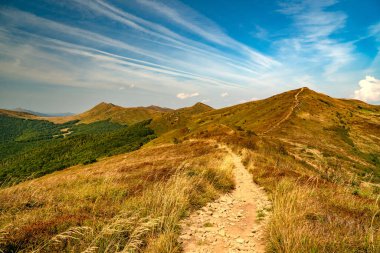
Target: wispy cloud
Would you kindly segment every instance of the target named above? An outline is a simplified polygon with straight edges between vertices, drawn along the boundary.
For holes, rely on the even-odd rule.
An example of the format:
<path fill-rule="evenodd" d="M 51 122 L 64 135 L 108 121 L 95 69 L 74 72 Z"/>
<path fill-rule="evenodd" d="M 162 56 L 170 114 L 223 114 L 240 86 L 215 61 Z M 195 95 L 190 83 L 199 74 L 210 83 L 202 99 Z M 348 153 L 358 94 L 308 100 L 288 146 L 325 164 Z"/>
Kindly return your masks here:
<path fill-rule="evenodd" d="M 0 14 L 11 22 L 13 27 L 17 28 L 16 32 L 3 31 L 8 37 L 17 42 L 3 43 L 3 53 L 7 53 L 9 57 L 14 57 L 18 55 L 18 59 L 28 61 L 27 56 L 18 54 L 20 47 L 26 47 L 30 48 L 39 47 L 34 59 L 38 58 L 38 54 L 46 48 L 51 48 L 75 55 L 87 58 L 91 58 L 92 62 L 103 63 L 107 61 L 112 63 L 153 72 L 161 74 L 190 79 L 197 80 L 205 83 L 224 86 L 236 86 L 237 84 L 219 79 L 198 74 L 189 67 L 184 66 L 183 61 L 178 61 L 178 57 L 172 58 L 160 52 L 155 51 L 154 48 L 147 49 L 133 46 L 125 42 L 117 40 L 92 32 L 35 16 L 35 15 L 13 9 L 0 10 Z M 110 53 L 96 49 L 99 45 L 103 45 L 107 47 L 125 51 L 133 54 L 137 57 L 140 56 L 140 59 L 122 56 Z M 26 26 L 32 27 L 49 32 L 49 37 L 41 36 L 37 36 L 21 30 Z M 50 82 L 56 78 L 47 78 L 41 77 L 37 74 L 32 76 L 39 80 L 43 79 Z M 66 41 L 76 41 L 80 38 L 80 44 L 86 44 L 91 47 L 77 45 Z M 24 37 L 29 37 L 27 42 L 33 41 L 32 45 L 22 43 Z M 31 66 L 31 70 L 26 72 L 32 75 L 33 71 L 33 66 Z M 18 69 L 12 69 L 11 74 L 17 73 Z M 65 85 L 73 85 L 78 84 L 78 82 L 72 82 Z M 140 60 L 141 56 L 147 58 L 147 60 Z M 51 55 L 50 60 L 54 58 L 54 54 L 50 53 Z M 174 62 L 177 67 L 172 68 Z M 29 59 L 31 55 L 32 50 L 30 50 Z M 62 72 L 66 68 L 60 68 Z M 105 66 L 101 64 L 97 67 Z M 6 74 L 4 68 L 3 73 Z M 49 55 L 49 52 L 44 53 Z M 63 82 L 58 83 L 63 85 Z"/>
<path fill-rule="evenodd" d="M 201 84 L 210 84 L 223 87 L 238 87 L 249 83 L 254 84 L 255 76 L 259 75 L 249 60 L 237 60 L 236 56 L 229 55 L 205 44 L 193 41 L 182 36 L 161 25 L 145 20 L 115 7 L 103 1 L 83 2 L 74 1 L 75 4 L 84 5 L 97 13 L 110 19 L 119 22 L 138 34 L 144 40 L 152 44 L 159 44 L 160 46 L 139 43 L 133 41 L 136 37 L 127 38 L 123 41 L 116 39 L 91 31 L 60 23 L 25 12 L 14 9 L 5 8 L 0 11 L 0 15 L 6 19 L 12 32 L 7 35 L 15 39 L 19 35 L 13 31 L 22 31 L 26 28 L 44 32 L 38 39 L 34 38 L 35 42 L 31 46 L 38 44 L 40 51 L 50 47 L 71 54 L 91 59 L 91 64 L 96 67 L 95 61 L 102 69 L 106 61 L 116 64 L 125 68 L 137 68 L 143 71 L 150 71 L 162 75 L 168 75 L 174 78 L 183 78 L 197 81 Z M 9 45 L 7 50 L 19 50 Z M 22 39 L 18 38 L 19 46 L 23 46 Z M 66 85 L 75 85 L 79 82 L 72 82 Z M 100 47 L 107 48 L 107 51 L 99 50 Z M 50 78 L 44 81 L 56 80 L 54 78 Z M 151 35 L 159 39 L 150 39 Z M 33 78 L 39 78 L 37 73 Z M 157 76 L 158 81 L 163 76 Z M 12 58 L 13 53 L 7 54 Z M 59 70 L 64 72 L 64 67 Z M 179 50 L 171 50 L 175 47 Z M 12 73 L 17 72 L 16 68 Z M 113 51 L 119 53 L 109 53 Z"/>
<path fill-rule="evenodd" d="M 279 62 L 255 50 L 244 44 L 243 44 L 229 36 L 217 25 L 212 21 L 196 12 L 187 6 L 177 1 L 161 2 L 146 0 L 137 0 L 138 3 L 146 6 L 155 13 L 161 17 L 169 20 L 174 24 L 178 25 L 190 32 L 197 35 L 206 40 L 215 44 L 235 50 L 241 51 L 249 57 L 250 64 L 255 67 L 269 68 L 280 64 Z"/>
<path fill-rule="evenodd" d="M 250 33 L 252 37 L 257 38 L 261 40 L 268 40 L 269 34 L 269 32 L 265 29 L 262 27 L 258 25 L 255 25 L 255 30 L 251 32 Z"/>
<path fill-rule="evenodd" d="M 223 92 L 223 94 L 222 92 L 220 96 L 222 97 L 226 97 L 230 94 L 227 92 Z"/>
<path fill-rule="evenodd" d="M 343 67 L 351 63 L 354 58 L 353 55 L 354 47 L 352 42 L 342 42 L 332 38 L 332 36 L 341 29 L 345 27 L 347 15 L 338 11 L 327 11 L 326 8 L 332 6 L 338 2 L 334 0 L 322 0 L 318 1 L 308 0 L 302 1 L 292 1 L 280 2 L 281 7 L 278 11 L 292 18 L 294 27 L 293 36 L 277 42 L 277 45 L 281 45 L 280 50 L 287 55 L 292 53 L 296 56 L 291 59 L 301 63 L 307 61 L 314 66 L 320 66 L 324 71 L 325 76 L 331 76 Z"/>

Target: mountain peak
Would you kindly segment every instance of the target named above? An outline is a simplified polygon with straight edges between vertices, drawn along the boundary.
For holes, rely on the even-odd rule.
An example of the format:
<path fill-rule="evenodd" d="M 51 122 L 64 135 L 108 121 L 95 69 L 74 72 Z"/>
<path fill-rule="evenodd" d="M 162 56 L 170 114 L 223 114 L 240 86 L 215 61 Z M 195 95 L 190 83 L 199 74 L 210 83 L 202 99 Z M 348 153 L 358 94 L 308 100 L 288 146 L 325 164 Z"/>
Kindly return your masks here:
<path fill-rule="evenodd" d="M 122 108 L 119 106 L 115 105 L 111 103 L 103 102 L 102 102 L 98 104 L 91 109 L 92 110 L 105 110 L 113 108 Z"/>
<path fill-rule="evenodd" d="M 97 106 L 116 106 L 114 104 L 105 102 L 102 102 L 96 105 Z"/>
<path fill-rule="evenodd" d="M 196 108 L 196 107 L 200 108 L 215 109 L 213 108 L 212 107 L 201 102 L 198 102 L 196 103 L 191 107 Z"/>

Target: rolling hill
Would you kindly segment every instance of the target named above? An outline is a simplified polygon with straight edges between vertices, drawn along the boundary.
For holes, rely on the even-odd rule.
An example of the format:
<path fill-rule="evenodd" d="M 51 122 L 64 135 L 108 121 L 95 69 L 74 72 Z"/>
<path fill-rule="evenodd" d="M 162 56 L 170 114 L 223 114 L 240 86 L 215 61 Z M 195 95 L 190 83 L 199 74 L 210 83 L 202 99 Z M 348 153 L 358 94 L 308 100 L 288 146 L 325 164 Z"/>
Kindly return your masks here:
<path fill-rule="evenodd" d="M 202 207 L 222 194 L 239 186 L 232 173 L 234 166 L 231 155 L 223 146 L 228 146 L 251 174 L 254 182 L 266 191 L 274 207 L 266 209 L 253 209 L 258 220 L 268 215 L 268 223 L 264 234 L 267 252 L 380 252 L 380 107 L 355 100 L 333 98 L 304 87 L 260 100 L 219 109 L 214 109 L 202 103 L 176 110 L 154 107 L 125 108 L 110 104 L 102 103 L 82 114 L 52 119 L 56 123 L 34 119 L 23 119 L 6 111 L 7 120 L 22 120 L 21 127 L 3 138 L 9 142 L 17 139 L 34 141 L 54 135 L 64 127 L 73 130 L 72 134 L 62 138 L 65 142 L 84 134 L 91 142 L 64 156 L 65 166 L 74 166 L 11 186 L 4 186 L 0 191 L 0 247 L 6 252 L 30 251 L 51 252 L 73 251 L 114 252 L 123 250 L 141 252 L 181 252 L 179 223 L 185 216 Z M 93 164 L 73 163 L 76 153 L 88 155 L 97 146 L 107 146 L 95 155 L 104 156 Z M 120 151 L 113 143 L 125 140 L 123 133 L 133 137 L 133 148 Z M 218 226 L 205 222 L 203 230 L 211 231 Z M 10 160 L 22 160 L 26 153 L 19 157 L 15 156 Z M 108 154 L 109 145 L 118 152 Z M 45 129 L 42 136 L 37 134 L 36 129 Z M 42 153 L 45 146 L 35 143 Z M 70 151 L 70 144 L 63 149 Z M 72 144 L 80 140 L 73 139 Z M 17 166 L 11 169 L 17 171 Z"/>
<path fill-rule="evenodd" d="M 38 116 L 35 115 L 27 112 L 13 111 L 12 110 L 0 109 L 0 115 L 6 116 L 19 118 L 32 119 L 38 119 Z"/>
<path fill-rule="evenodd" d="M 200 136 L 211 136 L 221 129 L 227 132 L 237 133 L 241 135 L 248 135 L 265 140 L 275 139 L 275 142 L 287 147 L 290 152 L 316 169 L 320 166 L 320 163 L 336 159 L 339 161 L 341 167 L 346 169 L 347 176 L 360 175 L 380 182 L 379 158 L 380 150 L 379 140 L 380 132 L 380 106 L 371 105 L 356 100 L 336 99 L 313 91 L 307 88 L 303 88 L 283 93 L 263 100 L 250 102 L 216 110 L 208 110 L 199 114 L 195 114 L 184 124 L 171 125 L 173 129 L 164 134 L 153 142 L 167 141 L 173 138 L 185 139 Z M 153 120 L 152 129 L 156 127 Z"/>
<path fill-rule="evenodd" d="M 140 107 L 136 107 L 126 108 L 109 103 L 102 102 L 91 109 L 83 113 L 75 115 L 63 117 L 56 117 L 42 118 L 56 123 L 64 123 L 70 121 L 77 120 L 81 123 L 86 123 L 86 124 L 104 120 L 109 120 L 114 123 L 127 124 L 127 125 L 136 123 L 145 120 L 155 118 L 160 116 L 166 112 L 171 111 L 171 109 L 158 107 L 159 106 Z"/>

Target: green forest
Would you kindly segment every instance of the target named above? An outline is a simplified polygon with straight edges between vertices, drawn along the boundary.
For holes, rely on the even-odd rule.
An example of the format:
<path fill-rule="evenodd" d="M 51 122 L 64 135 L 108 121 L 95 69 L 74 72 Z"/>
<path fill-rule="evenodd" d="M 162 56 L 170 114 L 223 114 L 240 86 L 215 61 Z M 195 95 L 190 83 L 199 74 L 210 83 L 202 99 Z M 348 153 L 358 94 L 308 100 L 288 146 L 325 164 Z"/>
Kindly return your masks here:
<path fill-rule="evenodd" d="M 79 164 L 86 164 L 95 162 L 99 158 L 132 151 L 137 149 L 150 140 L 155 138 L 154 131 L 148 127 L 149 121 L 145 121 L 128 126 L 106 121 L 101 121 L 89 124 L 80 124 L 76 121 L 68 122 L 64 124 L 55 124 L 48 121 L 24 119 L 9 117 L 0 115 L 0 187 L 8 186 L 25 180 L 42 176 L 49 173 Z"/>

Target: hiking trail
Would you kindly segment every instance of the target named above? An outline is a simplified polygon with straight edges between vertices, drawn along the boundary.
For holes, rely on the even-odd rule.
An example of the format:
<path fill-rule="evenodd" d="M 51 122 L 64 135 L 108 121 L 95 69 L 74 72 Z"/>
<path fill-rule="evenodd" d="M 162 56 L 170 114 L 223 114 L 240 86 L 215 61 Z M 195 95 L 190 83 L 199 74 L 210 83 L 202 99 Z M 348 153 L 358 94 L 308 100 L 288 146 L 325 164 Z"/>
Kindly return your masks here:
<path fill-rule="evenodd" d="M 289 117 L 293 114 L 294 110 L 298 107 L 300 102 L 299 101 L 298 97 L 300 93 L 304 90 L 304 87 L 303 87 L 295 94 L 294 99 L 293 105 L 290 109 L 290 110 L 287 115 L 274 125 L 269 128 L 261 134 L 266 134 L 279 126 L 284 122 L 289 119 Z"/>
<path fill-rule="evenodd" d="M 224 146 L 227 150 L 232 159 L 234 166 L 234 173 L 236 184 L 236 188 L 230 193 L 222 196 L 218 199 L 195 212 L 189 217 L 181 222 L 182 232 L 180 239 L 185 253 L 228 252 L 228 253 L 239 252 L 264 252 L 265 248 L 264 234 L 264 230 L 269 219 L 271 204 L 264 190 L 253 182 L 251 174 L 245 168 L 241 161 L 240 157 L 233 152 L 228 147 Z"/>

